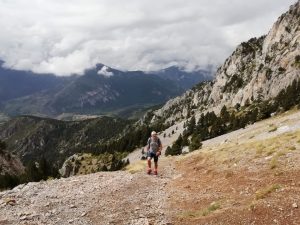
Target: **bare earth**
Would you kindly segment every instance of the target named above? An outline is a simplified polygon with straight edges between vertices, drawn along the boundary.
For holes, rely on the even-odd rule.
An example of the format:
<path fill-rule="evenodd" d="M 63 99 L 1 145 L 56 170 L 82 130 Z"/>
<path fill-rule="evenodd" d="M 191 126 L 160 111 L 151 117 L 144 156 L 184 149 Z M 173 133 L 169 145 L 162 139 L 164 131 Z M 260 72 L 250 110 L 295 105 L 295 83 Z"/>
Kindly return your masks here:
<path fill-rule="evenodd" d="M 10 191 L 0 192 L 0 224 L 117 224 L 147 225 L 164 224 L 220 224 L 224 225 L 249 224 L 300 224 L 300 111 L 294 111 L 255 124 L 243 129 L 216 138 L 205 142 L 202 149 L 184 156 L 172 157 L 161 157 L 160 162 L 160 176 L 145 175 L 145 162 L 139 160 L 140 150 L 130 155 L 132 164 L 125 171 L 113 172 L 104 172 L 64 179 L 21 185 Z M 163 144 L 171 143 L 179 134 L 181 128 L 170 128 L 168 132 L 175 130 L 175 134 L 166 140 L 161 136 Z"/>

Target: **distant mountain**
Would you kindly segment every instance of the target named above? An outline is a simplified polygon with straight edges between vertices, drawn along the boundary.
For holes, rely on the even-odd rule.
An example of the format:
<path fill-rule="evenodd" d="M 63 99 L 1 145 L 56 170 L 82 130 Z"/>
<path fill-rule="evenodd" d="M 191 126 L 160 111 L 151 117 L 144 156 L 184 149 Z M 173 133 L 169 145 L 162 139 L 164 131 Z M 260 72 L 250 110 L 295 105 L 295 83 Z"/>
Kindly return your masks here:
<path fill-rule="evenodd" d="M 151 73 L 155 74 L 164 79 L 173 81 L 180 87 L 184 88 L 185 90 L 189 89 L 194 86 L 194 85 L 204 81 L 208 81 L 213 79 L 212 72 L 211 70 L 199 70 L 188 72 L 179 67 L 175 66 L 172 66 L 162 70 L 151 72 Z"/>
<path fill-rule="evenodd" d="M 191 73 L 185 72 L 175 67 L 170 68 L 150 74 L 140 71 L 121 71 L 113 69 L 99 63 L 95 68 L 87 70 L 83 76 L 59 77 L 52 75 L 38 75 L 30 72 L 10 70 L 1 68 L 0 73 L 0 111 L 10 116 L 25 114 L 40 115 L 54 117 L 67 113 L 76 114 L 113 114 L 130 116 L 135 111 L 166 102 L 169 99 L 181 94 L 192 85 L 204 79 L 209 79 L 209 72 L 201 71 Z"/>
<path fill-rule="evenodd" d="M 4 62 L 0 61 L 0 105 L 9 100 L 33 94 L 38 92 L 43 91 L 54 88 L 60 85 L 64 85 L 66 81 L 67 82 L 73 78 L 70 77 L 59 77 L 49 74 L 35 74 L 31 72 L 27 71 L 23 71 L 8 69 L 2 67 L 3 63 Z"/>
<path fill-rule="evenodd" d="M 3 110 L 8 115 L 28 114 L 45 115 L 54 117 L 64 113 L 89 114 L 97 114 L 115 112 L 138 106 L 142 107 L 146 106 L 159 104 L 183 92 L 183 89 L 179 87 L 173 82 L 168 81 L 153 75 L 146 75 L 142 72 L 124 72 L 112 69 L 102 65 L 98 65 L 93 69 L 87 70 L 83 76 L 74 77 L 62 85 L 58 85 L 53 88 L 22 97 L 11 100 L 4 103 Z"/>

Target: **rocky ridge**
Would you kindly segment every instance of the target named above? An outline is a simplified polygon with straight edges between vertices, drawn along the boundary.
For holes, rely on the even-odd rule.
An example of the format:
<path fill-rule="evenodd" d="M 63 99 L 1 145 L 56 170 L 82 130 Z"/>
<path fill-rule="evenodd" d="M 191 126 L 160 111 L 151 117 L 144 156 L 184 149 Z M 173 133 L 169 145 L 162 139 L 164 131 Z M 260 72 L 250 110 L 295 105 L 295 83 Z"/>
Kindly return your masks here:
<path fill-rule="evenodd" d="M 296 79 L 300 79 L 300 3 L 298 0 L 297 3 L 290 7 L 290 10 L 281 16 L 279 18 L 267 35 L 259 38 L 253 38 L 239 45 L 233 53 L 217 71 L 215 81 L 201 83 L 185 93 L 181 96 L 168 101 L 161 109 L 154 111 L 152 122 L 161 120 L 165 123 L 169 122 L 173 123 L 183 118 L 188 118 L 191 112 L 200 113 L 213 110 L 218 113 L 225 104 L 229 108 L 238 105 L 244 105 L 256 101 L 272 99 L 283 89 L 292 83 Z"/>

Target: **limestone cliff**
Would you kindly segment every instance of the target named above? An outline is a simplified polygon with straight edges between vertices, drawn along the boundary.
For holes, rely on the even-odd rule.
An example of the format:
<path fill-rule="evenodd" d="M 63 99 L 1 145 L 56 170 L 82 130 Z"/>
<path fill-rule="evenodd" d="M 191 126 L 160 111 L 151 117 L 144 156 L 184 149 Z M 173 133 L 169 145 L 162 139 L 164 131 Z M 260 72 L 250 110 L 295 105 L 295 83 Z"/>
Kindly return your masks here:
<path fill-rule="evenodd" d="M 152 121 L 162 119 L 164 123 L 168 122 L 173 123 L 178 120 L 189 117 L 189 112 L 199 113 L 213 110 L 217 112 L 225 105 L 228 107 L 232 107 L 238 104 L 243 105 L 247 102 L 251 102 L 257 100 L 265 100 L 274 98 L 280 91 L 288 86 L 296 79 L 300 79 L 300 1 L 290 7 L 289 11 L 280 16 L 267 35 L 259 38 L 253 38 L 246 42 L 241 43 L 232 54 L 216 72 L 215 81 L 201 83 L 185 93 L 181 96 L 169 101 L 160 109 L 154 112 L 154 116 L 152 117 Z"/>

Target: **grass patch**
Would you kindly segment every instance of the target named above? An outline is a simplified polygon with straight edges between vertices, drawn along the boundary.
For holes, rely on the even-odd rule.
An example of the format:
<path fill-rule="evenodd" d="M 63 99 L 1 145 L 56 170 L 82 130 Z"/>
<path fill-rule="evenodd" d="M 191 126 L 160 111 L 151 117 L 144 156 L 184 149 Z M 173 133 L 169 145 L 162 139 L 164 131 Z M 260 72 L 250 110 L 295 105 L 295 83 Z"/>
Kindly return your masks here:
<path fill-rule="evenodd" d="M 276 152 L 276 148 L 273 147 L 273 148 L 267 150 L 266 155 L 269 156 L 275 153 Z"/>
<path fill-rule="evenodd" d="M 268 131 L 269 133 L 277 131 L 278 128 L 277 127 L 273 127 Z"/>
<path fill-rule="evenodd" d="M 254 211 L 256 206 L 256 202 L 252 201 L 254 202 L 251 202 L 250 206 L 249 204 L 249 209 L 252 211 Z"/>
<path fill-rule="evenodd" d="M 296 149 L 296 147 L 295 146 L 291 146 L 287 148 L 291 151 L 297 150 Z"/>
<path fill-rule="evenodd" d="M 256 145 L 255 143 L 252 147 L 251 145 L 251 147 L 255 148 L 256 152 L 256 155 L 262 155 L 264 151 L 265 146 L 261 144 Z"/>
<path fill-rule="evenodd" d="M 180 216 L 180 217 L 189 218 L 196 218 L 203 217 L 207 216 L 213 212 L 221 208 L 220 204 L 216 202 L 212 202 L 207 208 L 200 210 L 196 210 L 183 212 Z"/>
<path fill-rule="evenodd" d="M 280 189 L 281 188 L 279 184 L 274 184 L 272 185 L 271 185 L 265 188 L 258 190 L 255 194 L 255 196 L 256 200 L 263 199 L 265 198 L 270 194 Z"/>
<path fill-rule="evenodd" d="M 296 138 L 297 136 L 294 132 L 290 132 L 286 134 L 287 137 Z"/>
<path fill-rule="evenodd" d="M 209 207 L 203 211 L 202 215 L 205 216 L 211 213 L 212 212 L 216 211 L 216 210 L 221 208 L 220 204 L 216 202 L 212 202 L 214 203 L 211 203 Z"/>
<path fill-rule="evenodd" d="M 272 158 L 270 162 L 270 169 L 274 169 L 278 167 L 278 163 L 279 157 L 284 156 L 286 155 L 287 151 L 285 150 L 280 150 L 282 151 L 278 151 Z"/>
<path fill-rule="evenodd" d="M 278 156 L 277 155 L 273 157 L 270 162 L 270 169 L 274 169 L 278 167 Z"/>
<path fill-rule="evenodd" d="M 277 153 L 278 158 L 279 157 L 284 156 L 286 155 L 286 151 L 282 151 L 284 150 L 280 151 Z"/>
<path fill-rule="evenodd" d="M 141 161 L 136 162 L 125 167 L 125 170 L 132 174 L 145 170 L 146 163 L 146 159 L 145 161 L 139 160 Z"/>

